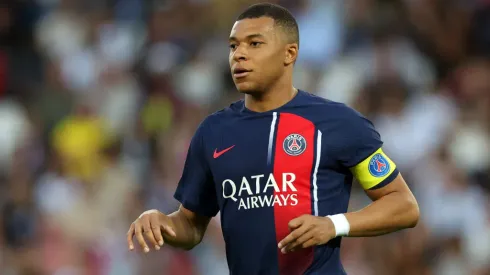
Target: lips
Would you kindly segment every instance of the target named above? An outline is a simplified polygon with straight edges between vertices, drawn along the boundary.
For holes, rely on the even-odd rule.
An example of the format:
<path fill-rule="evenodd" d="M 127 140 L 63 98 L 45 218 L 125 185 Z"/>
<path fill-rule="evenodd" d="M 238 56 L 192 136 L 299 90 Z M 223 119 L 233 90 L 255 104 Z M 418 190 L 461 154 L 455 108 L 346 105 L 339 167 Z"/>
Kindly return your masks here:
<path fill-rule="evenodd" d="M 233 75 L 236 79 L 245 77 L 252 71 L 241 67 L 237 67 L 233 69 Z"/>

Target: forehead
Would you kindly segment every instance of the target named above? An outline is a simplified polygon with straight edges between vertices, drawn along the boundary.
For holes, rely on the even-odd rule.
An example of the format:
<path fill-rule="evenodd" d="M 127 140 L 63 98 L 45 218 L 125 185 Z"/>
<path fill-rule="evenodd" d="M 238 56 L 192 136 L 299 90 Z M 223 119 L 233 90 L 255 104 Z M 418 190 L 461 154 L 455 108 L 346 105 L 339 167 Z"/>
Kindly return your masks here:
<path fill-rule="evenodd" d="M 235 38 L 240 39 L 244 38 L 252 34 L 259 34 L 265 36 L 265 37 L 275 35 L 274 28 L 274 19 L 267 17 L 261 17 L 259 18 L 249 18 L 237 21 L 233 26 L 231 31 L 230 36 Z"/>

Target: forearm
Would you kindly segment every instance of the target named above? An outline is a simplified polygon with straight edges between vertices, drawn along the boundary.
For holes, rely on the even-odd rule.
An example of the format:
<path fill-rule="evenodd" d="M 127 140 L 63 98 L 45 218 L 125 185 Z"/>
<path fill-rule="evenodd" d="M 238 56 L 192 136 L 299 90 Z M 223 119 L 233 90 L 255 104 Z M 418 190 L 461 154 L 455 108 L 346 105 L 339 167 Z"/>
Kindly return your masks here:
<path fill-rule="evenodd" d="M 413 227 L 417 224 L 419 216 L 419 209 L 416 201 L 412 194 L 409 195 L 398 192 L 393 192 L 373 202 L 369 205 L 361 210 L 356 212 L 350 212 L 345 214 L 350 226 L 349 236 L 354 237 L 364 237 L 381 235 L 407 228 Z"/>
<path fill-rule="evenodd" d="M 171 226 L 176 235 L 175 237 L 168 234 L 162 231 L 165 242 L 170 245 L 174 247 L 181 248 L 187 250 L 191 249 L 200 243 L 204 235 L 207 226 L 207 222 L 198 221 L 195 219 L 190 219 L 183 211 L 179 209 L 168 216 L 171 222 Z"/>

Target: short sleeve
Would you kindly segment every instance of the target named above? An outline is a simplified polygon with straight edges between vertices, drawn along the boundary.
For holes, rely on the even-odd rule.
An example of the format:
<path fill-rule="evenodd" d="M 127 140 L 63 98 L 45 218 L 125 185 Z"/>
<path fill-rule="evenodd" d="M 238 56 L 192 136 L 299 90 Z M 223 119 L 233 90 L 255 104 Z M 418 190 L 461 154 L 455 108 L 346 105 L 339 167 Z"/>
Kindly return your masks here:
<path fill-rule="evenodd" d="M 342 165 L 350 170 L 354 176 L 364 189 L 376 189 L 385 186 L 394 180 L 398 174 L 398 170 L 395 163 L 384 153 L 382 147 L 383 143 L 379 134 L 376 130 L 372 122 L 354 110 L 347 108 L 345 115 L 342 119 L 343 122 L 341 127 L 342 131 L 340 146 L 338 153 L 338 159 Z"/>
<path fill-rule="evenodd" d="M 204 148 L 203 135 L 205 130 L 203 122 L 201 123 L 191 141 L 188 151 L 184 167 L 182 176 L 178 184 L 174 197 L 186 208 L 202 216 L 213 217 L 218 213 L 219 209 L 217 200 L 215 187 L 212 175 L 204 153 Z"/>

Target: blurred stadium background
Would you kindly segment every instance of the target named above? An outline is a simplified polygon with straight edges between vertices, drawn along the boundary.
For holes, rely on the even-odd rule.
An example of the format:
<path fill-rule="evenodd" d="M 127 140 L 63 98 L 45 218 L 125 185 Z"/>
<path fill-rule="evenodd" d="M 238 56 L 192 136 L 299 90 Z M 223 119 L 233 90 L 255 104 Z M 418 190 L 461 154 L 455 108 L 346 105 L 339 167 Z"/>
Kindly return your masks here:
<path fill-rule="evenodd" d="M 176 274 L 180 275 L 227 274 L 223 242 L 218 219 L 214 219 L 202 244 L 190 253 L 169 249 L 145 255 L 127 253 L 125 234 L 130 223 L 145 209 L 156 208 L 164 212 L 173 211 L 178 206 L 172 196 L 181 172 L 189 141 L 197 125 L 205 115 L 239 98 L 229 74 L 227 36 L 237 14 L 246 6 L 257 1 L 233 0 L 2 0 L 0 8 L 0 275 L 91 275 Z M 384 139 L 386 151 L 397 162 L 420 203 L 423 219 L 415 229 L 378 238 L 344 239 L 342 254 L 349 275 L 490 275 L 490 0 L 288 0 L 275 1 L 293 10 L 300 24 L 301 46 L 295 81 L 296 86 L 333 100 L 344 102 L 360 111 L 374 122 Z M 351 203 L 353 209 L 359 209 L 369 202 L 359 188 L 354 187 Z"/>

